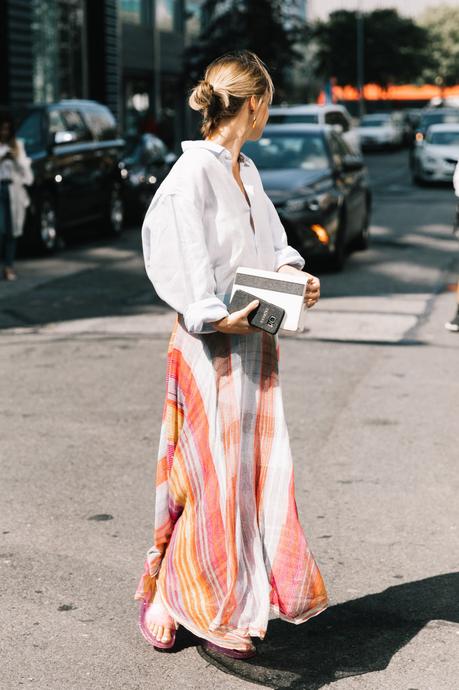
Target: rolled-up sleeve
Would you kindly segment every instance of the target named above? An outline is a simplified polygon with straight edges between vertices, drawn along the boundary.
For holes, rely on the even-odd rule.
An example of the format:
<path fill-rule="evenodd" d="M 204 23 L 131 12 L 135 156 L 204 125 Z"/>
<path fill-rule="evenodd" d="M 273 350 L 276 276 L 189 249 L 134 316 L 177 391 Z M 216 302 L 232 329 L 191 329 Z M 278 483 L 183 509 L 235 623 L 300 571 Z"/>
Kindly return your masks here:
<path fill-rule="evenodd" d="M 153 203 L 145 218 L 142 229 L 142 243 L 146 271 L 159 297 L 176 311 L 183 315 L 185 326 L 190 333 L 204 333 L 215 332 L 210 324 L 228 315 L 227 306 L 215 295 L 215 281 L 213 268 L 206 241 L 202 217 L 192 202 L 179 194 L 169 194 L 161 197 Z"/>
<path fill-rule="evenodd" d="M 276 259 L 274 270 L 278 270 L 282 265 L 289 264 L 301 270 L 305 264 L 304 258 L 292 247 L 288 243 L 287 236 L 278 214 L 272 202 L 265 192 L 265 197 L 268 208 L 269 217 L 272 236 Z"/>

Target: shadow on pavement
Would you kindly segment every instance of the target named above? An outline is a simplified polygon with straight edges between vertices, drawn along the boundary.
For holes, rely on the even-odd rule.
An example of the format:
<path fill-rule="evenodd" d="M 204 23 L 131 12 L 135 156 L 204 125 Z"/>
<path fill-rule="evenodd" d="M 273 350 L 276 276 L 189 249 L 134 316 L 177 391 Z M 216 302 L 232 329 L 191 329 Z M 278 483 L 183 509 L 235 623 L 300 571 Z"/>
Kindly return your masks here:
<path fill-rule="evenodd" d="M 218 655 L 211 655 L 198 647 L 200 655 L 222 670 L 245 680 L 261 684 L 277 690 L 318 690 L 328 684 L 344 678 L 380 671 L 386 668 L 395 654 L 413 639 L 428 622 L 434 620 L 459 623 L 459 572 L 432 577 L 388 588 L 380 593 L 370 595 L 331 607 L 323 613 L 298 627 L 279 620 L 270 621 L 267 635 L 264 641 L 258 641 L 258 655 L 252 660 L 243 662 Z"/>

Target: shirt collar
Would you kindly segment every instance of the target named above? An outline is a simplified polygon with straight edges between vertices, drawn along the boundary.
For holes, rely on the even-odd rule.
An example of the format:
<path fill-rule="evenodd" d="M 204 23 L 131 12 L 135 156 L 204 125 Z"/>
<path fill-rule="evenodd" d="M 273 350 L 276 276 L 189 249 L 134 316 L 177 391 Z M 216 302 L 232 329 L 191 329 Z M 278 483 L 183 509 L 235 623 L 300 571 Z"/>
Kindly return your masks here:
<path fill-rule="evenodd" d="M 227 148 L 216 142 L 209 140 L 187 140 L 181 142 L 182 150 L 185 151 L 189 149 L 204 148 L 223 156 L 227 160 L 231 160 L 231 152 Z M 249 158 L 244 153 L 240 152 L 239 161 L 245 165 L 249 165 Z"/>

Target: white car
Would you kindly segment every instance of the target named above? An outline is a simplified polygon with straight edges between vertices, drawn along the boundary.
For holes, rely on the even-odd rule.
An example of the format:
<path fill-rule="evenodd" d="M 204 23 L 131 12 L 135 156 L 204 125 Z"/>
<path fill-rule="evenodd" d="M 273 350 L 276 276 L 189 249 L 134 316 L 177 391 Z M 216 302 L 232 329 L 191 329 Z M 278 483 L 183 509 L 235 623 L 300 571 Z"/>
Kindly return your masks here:
<path fill-rule="evenodd" d="M 414 183 L 421 184 L 429 181 L 452 182 L 454 171 L 459 158 L 459 124 L 436 124 L 429 127 L 423 140 L 416 143 L 413 155 L 413 166 L 412 171 Z"/>
<path fill-rule="evenodd" d="M 334 104 L 324 105 L 308 104 L 310 105 L 274 106 L 270 108 L 270 114 L 268 124 L 310 124 L 329 125 L 335 127 L 342 135 L 347 144 L 357 153 L 360 153 L 360 142 L 357 130 L 353 125 L 351 116 L 344 106 Z"/>
<path fill-rule="evenodd" d="M 401 146 L 404 138 L 404 130 L 402 118 L 396 114 L 384 113 L 364 115 L 361 120 L 358 128 L 362 149 L 379 148 L 391 148 Z"/>

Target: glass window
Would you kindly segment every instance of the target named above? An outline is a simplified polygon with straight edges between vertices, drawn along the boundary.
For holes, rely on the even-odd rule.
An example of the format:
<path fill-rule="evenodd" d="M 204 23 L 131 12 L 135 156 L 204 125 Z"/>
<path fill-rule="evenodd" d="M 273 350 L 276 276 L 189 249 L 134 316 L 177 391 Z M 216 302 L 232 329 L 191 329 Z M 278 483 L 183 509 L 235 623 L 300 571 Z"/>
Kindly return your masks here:
<path fill-rule="evenodd" d="M 117 137 L 117 129 L 116 122 L 111 112 L 106 108 L 89 108 L 83 112 L 85 120 L 89 127 L 95 140 L 109 140 Z"/>
<path fill-rule="evenodd" d="M 138 25 L 142 24 L 149 25 L 153 25 L 153 0 L 119 0 L 119 12 L 121 21 Z"/>
<path fill-rule="evenodd" d="M 44 149 L 43 128 L 43 120 L 41 112 L 37 111 L 26 115 L 17 130 L 17 136 L 22 139 L 27 153 L 30 154 L 38 152 Z"/>
<path fill-rule="evenodd" d="M 135 24 L 140 24 L 142 21 L 142 0 L 120 0 L 120 16 L 122 21 Z"/>
<path fill-rule="evenodd" d="M 185 0 L 185 14 L 186 26 L 185 24 L 186 41 L 187 45 L 191 44 L 198 40 L 201 31 L 203 26 L 203 10 L 204 0 Z"/>
<path fill-rule="evenodd" d="M 33 56 L 33 69 L 32 73 L 34 102 L 51 102 L 59 99 L 59 54 L 58 33 L 56 29 L 58 22 L 58 12 L 55 0 L 32 0 L 32 37 L 31 44 Z"/>
<path fill-rule="evenodd" d="M 158 28 L 162 31 L 174 31 L 174 20 L 175 0 L 156 0 L 156 23 Z"/>
<path fill-rule="evenodd" d="M 49 110 L 49 132 L 52 136 L 58 132 L 67 132 L 67 127 L 62 112 L 58 110 Z"/>
<path fill-rule="evenodd" d="M 427 142 L 432 144 L 444 146 L 452 146 L 459 147 L 459 131 L 442 131 L 428 132 L 426 139 Z"/>
<path fill-rule="evenodd" d="M 63 115 L 66 125 L 66 130 L 74 134 L 74 141 L 87 141 L 91 139 L 91 135 L 79 112 L 75 111 L 64 111 Z"/>
<path fill-rule="evenodd" d="M 326 170 L 329 166 L 329 161 L 324 140 L 320 133 L 311 132 L 299 135 L 287 134 L 268 134 L 255 142 L 247 142 L 242 151 L 253 159 L 258 169 L 292 169 L 315 170 Z"/>

